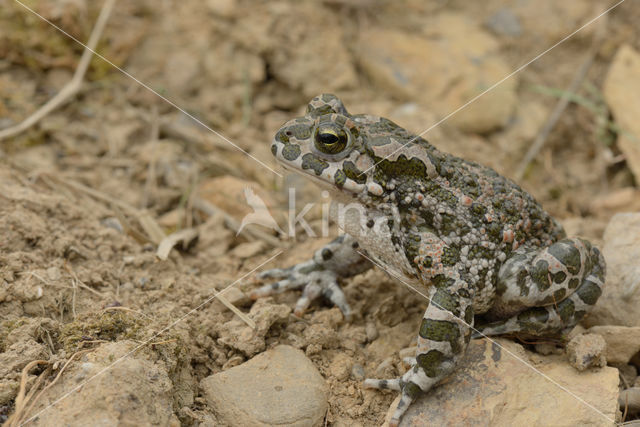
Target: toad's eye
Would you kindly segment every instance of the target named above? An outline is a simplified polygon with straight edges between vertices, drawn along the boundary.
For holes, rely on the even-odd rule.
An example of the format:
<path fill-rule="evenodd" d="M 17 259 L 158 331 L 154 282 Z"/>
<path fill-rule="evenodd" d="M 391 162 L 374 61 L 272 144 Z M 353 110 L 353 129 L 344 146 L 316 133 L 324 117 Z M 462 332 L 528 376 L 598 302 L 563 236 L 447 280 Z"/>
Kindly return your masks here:
<path fill-rule="evenodd" d="M 314 134 L 314 140 L 316 149 L 322 153 L 329 154 L 337 154 L 343 151 L 347 146 L 349 141 L 349 137 L 346 131 L 342 128 L 332 124 L 324 124 L 317 127 Z"/>

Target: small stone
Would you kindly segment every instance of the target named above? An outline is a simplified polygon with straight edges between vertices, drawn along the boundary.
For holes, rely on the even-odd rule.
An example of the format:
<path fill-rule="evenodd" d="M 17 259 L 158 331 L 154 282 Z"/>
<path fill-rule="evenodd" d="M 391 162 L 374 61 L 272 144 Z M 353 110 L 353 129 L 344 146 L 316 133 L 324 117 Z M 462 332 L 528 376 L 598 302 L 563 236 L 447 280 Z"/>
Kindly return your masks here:
<path fill-rule="evenodd" d="M 125 232 L 124 231 L 122 226 L 117 218 L 113 217 L 108 217 L 104 219 L 100 222 L 105 226 L 111 228 L 121 233 Z"/>
<path fill-rule="evenodd" d="M 201 383 L 207 403 L 215 412 L 223 424 L 234 425 L 261 426 L 275 425 L 282 426 L 321 425 L 328 406 L 327 401 L 328 391 L 324 380 L 311 361 L 300 351 L 290 346 L 280 345 L 251 359 L 241 365 L 205 378 Z"/>
<path fill-rule="evenodd" d="M 351 371 L 351 375 L 354 380 L 361 381 L 365 379 L 365 374 L 364 367 L 360 364 L 354 364 L 352 367 Z"/>
<path fill-rule="evenodd" d="M 59 268 L 54 266 L 47 269 L 46 272 L 48 279 L 52 281 L 58 280 L 61 276 L 60 270 Z"/>
<path fill-rule="evenodd" d="M 589 368 L 606 366 L 607 360 L 605 356 L 606 346 L 606 342 L 600 335 L 594 334 L 584 334 L 575 337 L 567 345 L 566 351 L 569 358 L 569 363 L 579 371 L 583 371 Z"/>
<path fill-rule="evenodd" d="M 519 19 L 510 8 L 506 7 L 499 9 L 487 19 L 486 26 L 499 35 L 515 37 L 519 36 L 522 32 L 522 30 Z"/>
<path fill-rule="evenodd" d="M 377 329 L 374 323 L 372 322 L 367 322 L 365 326 L 365 331 L 367 338 L 368 341 L 371 342 L 375 341 L 378 338 L 379 334 Z"/>

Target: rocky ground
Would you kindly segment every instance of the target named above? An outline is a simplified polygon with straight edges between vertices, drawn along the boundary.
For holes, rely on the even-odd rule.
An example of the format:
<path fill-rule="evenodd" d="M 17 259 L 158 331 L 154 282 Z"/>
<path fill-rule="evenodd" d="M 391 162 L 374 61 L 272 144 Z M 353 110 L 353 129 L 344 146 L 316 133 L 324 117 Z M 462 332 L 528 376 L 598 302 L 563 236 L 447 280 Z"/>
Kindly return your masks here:
<path fill-rule="evenodd" d="M 564 224 L 569 234 L 584 236 L 601 246 L 608 264 L 606 288 L 593 313 L 561 343 L 474 340 L 462 369 L 411 408 L 403 424 L 528 425 L 606 425 L 640 418 L 640 191 L 640 34 L 637 29 L 640 5 L 628 0 L 441 124 L 434 124 L 614 4 L 603 0 L 543 1 L 294 0 L 286 1 L 209 0 L 117 2 L 96 50 L 167 100 L 161 98 L 99 58 L 93 58 L 79 92 L 24 131 L 0 142 L 0 423 L 50 425 L 381 425 L 396 395 L 362 389 L 363 377 L 393 377 L 405 371 L 401 358 L 409 355 L 426 301 L 377 269 L 344 283 L 355 318 L 348 323 L 337 308 L 316 302 L 302 318 L 292 314 L 299 291 L 253 302 L 246 295 L 257 286 L 254 272 L 302 261 L 332 237 L 313 238 L 301 228 L 289 239 L 257 225 L 236 233 L 246 212 L 245 188 L 250 188 L 267 203 L 282 228 L 286 229 L 288 187 L 297 188 L 298 213 L 306 203 L 314 203 L 305 217 L 316 234 L 321 234 L 322 203 L 319 190 L 277 168 L 269 151 L 269 141 L 280 124 L 303 111 L 309 99 L 320 92 L 338 93 L 351 111 L 382 115 L 417 133 L 429 128 L 426 138 L 441 149 L 487 165 L 520 183 Z M 62 89 L 76 70 L 83 48 L 12 0 L 0 0 L 0 132 L 21 122 Z M 38 0 L 23 3 L 79 40 L 88 40 L 103 2 Z M 195 118 L 252 155 L 253 159 L 191 119 Z M 523 161 L 535 140 L 544 142 L 530 161 Z"/>

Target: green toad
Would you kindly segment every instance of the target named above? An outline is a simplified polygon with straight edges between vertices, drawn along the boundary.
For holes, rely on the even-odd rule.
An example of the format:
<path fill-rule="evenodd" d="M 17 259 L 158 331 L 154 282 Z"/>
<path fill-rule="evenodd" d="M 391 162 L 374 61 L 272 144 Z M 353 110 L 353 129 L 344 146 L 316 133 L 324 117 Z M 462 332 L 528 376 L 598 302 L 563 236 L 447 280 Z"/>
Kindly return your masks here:
<path fill-rule="evenodd" d="M 401 378 L 385 380 L 365 379 L 366 387 L 398 390 L 403 395 L 390 424 L 397 425 L 411 402 L 422 392 L 426 392 L 454 369 L 472 336 L 510 334 L 532 337 L 557 336 L 572 328 L 596 302 L 601 293 L 605 271 L 604 259 L 598 250 L 585 240 L 566 237 L 562 228 L 527 192 L 489 168 L 444 153 L 385 118 L 365 114 L 351 115 L 335 95 L 323 94 L 310 101 L 305 116 L 289 121 L 277 132 L 271 146 L 273 155 L 286 168 L 309 178 L 331 193 L 333 202 L 332 212 L 346 233 L 315 253 L 312 260 L 286 269 L 264 271 L 260 278 L 280 280 L 253 291 L 254 298 L 293 288 L 304 288 L 296 309 L 301 314 L 313 299 L 322 295 L 332 301 L 349 317 L 350 309 L 337 280 L 360 273 L 373 266 L 361 253 L 397 278 L 419 290 L 431 299 L 418 332 L 417 354 L 411 368 Z"/>

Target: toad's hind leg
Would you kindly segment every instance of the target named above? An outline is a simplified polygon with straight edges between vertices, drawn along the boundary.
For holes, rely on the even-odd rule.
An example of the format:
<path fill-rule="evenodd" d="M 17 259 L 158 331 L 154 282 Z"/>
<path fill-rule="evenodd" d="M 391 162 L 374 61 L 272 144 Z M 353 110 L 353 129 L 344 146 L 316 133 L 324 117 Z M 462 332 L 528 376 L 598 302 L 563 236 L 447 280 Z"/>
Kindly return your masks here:
<path fill-rule="evenodd" d="M 429 294 L 430 303 L 425 312 L 418 335 L 418 345 L 416 358 L 411 368 L 400 378 L 383 380 L 377 379 L 367 379 L 364 384 L 366 388 L 388 389 L 401 391 L 401 398 L 390 422 L 389 426 L 397 426 L 402 416 L 414 399 L 428 390 L 452 372 L 467 347 L 473 322 L 472 292 L 464 281 L 451 279 L 451 287 L 431 288 Z"/>
<path fill-rule="evenodd" d="M 485 335 L 497 335 L 509 333 L 520 333 L 532 336 L 552 336 L 574 327 L 593 306 L 601 294 L 605 273 L 605 261 L 600 251 L 585 240 L 574 238 L 562 240 L 542 250 L 528 250 L 517 253 L 504 264 L 498 275 L 497 300 L 489 314 L 505 318 L 504 320 L 478 325 L 474 337 Z"/>

